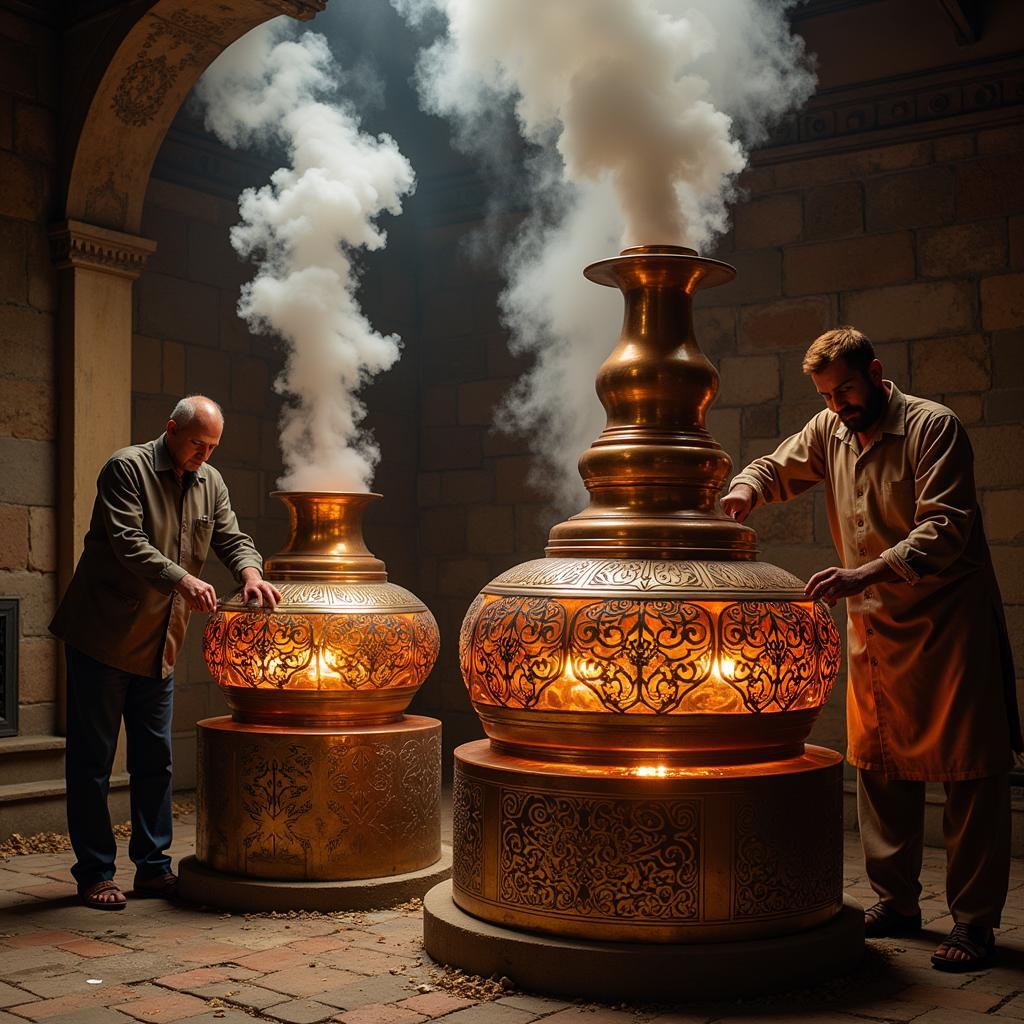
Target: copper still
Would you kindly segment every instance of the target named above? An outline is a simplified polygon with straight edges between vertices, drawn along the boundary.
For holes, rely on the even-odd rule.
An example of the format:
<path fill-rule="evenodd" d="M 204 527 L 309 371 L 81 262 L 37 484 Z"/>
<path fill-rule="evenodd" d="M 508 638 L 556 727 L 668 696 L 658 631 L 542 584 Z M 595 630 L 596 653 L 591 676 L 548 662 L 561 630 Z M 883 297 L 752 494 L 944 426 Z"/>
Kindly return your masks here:
<path fill-rule="evenodd" d="M 438 658 L 439 633 L 433 616 L 414 594 L 388 581 L 384 563 L 372 555 L 362 539 L 362 516 L 379 494 L 330 492 L 275 492 L 290 510 L 290 538 L 282 551 L 266 561 L 265 575 L 283 595 L 275 611 L 243 604 L 240 591 L 222 602 L 208 621 L 203 641 L 206 664 L 225 696 L 232 715 L 199 722 L 197 802 L 197 859 L 208 868 L 254 878 L 333 881 L 397 875 L 429 866 L 440 858 L 440 722 L 403 713 Z"/>
<path fill-rule="evenodd" d="M 718 389 L 718 373 L 698 347 L 691 322 L 694 291 L 726 283 L 735 269 L 677 246 L 637 246 L 585 268 L 588 279 L 623 291 L 625 314 L 621 338 L 596 378 L 608 425 L 579 463 L 591 500 L 587 508 L 551 530 L 545 558 L 518 565 L 487 584 L 466 613 L 460 639 L 461 669 L 470 697 L 489 738 L 458 747 L 455 766 L 453 898 L 461 910 L 499 925 L 569 937 L 634 942 L 685 943 L 747 939 L 797 931 L 831 920 L 842 908 L 841 757 L 804 741 L 834 685 L 841 659 L 838 633 L 826 605 L 806 600 L 802 580 L 756 558 L 756 532 L 724 515 L 718 499 L 732 462 L 706 428 L 705 415 Z"/>

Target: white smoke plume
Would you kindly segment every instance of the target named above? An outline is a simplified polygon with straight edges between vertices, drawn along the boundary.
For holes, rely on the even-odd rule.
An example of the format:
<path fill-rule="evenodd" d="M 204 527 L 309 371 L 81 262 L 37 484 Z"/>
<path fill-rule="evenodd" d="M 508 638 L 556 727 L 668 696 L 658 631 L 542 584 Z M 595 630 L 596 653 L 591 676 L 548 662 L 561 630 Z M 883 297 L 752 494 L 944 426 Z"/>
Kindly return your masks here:
<path fill-rule="evenodd" d="M 208 128 L 230 147 L 256 143 L 284 146 L 291 164 L 274 172 L 268 185 L 244 191 L 240 199 L 241 223 L 231 230 L 231 243 L 240 256 L 254 258 L 259 268 L 254 279 L 243 288 L 237 311 L 255 330 L 277 332 L 288 344 L 286 366 L 274 387 L 287 398 L 280 433 L 285 472 L 278 485 L 286 489 L 368 490 L 380 452 L 361 426 L 366 410 L 356 393 L 369 377 L 392 366 L 400 356 L 400 338 L 376 332 L 361 310 L 356 294 L 359 280 L 354 258 L 358 249 L 377 250 L 386 244 L 386 234 L 374 221 L 382 212 L 401 213 L 402 197 L 414 189 L 414 171 L 391 137 L 362 132 L 356 112 L 336 95 L 342 75 L 323 36 L 308 31 L 295 38 L 291 21 L 282 17 L 257 28 L 226 50 L 196 86 Z"/>
<path fill-rule="evenodd" d="M 507 259 L 508 286 L 501 300 L 514 351 L 534 355 L 534 369 L 518 382 L 504 406 L 501 426 L 529 435 L 540 458 L 537 475 L 560 508 L 578 507 L 584 494 L 574 464 L 603 427 L 603 411 L 593 393 L 594 376 L 618 336 L 622 306 L 619 294 L 583 280 L 582 266 L 630 244 L 682 244 L 701 249 L 726 230 L 735 177 L 747 164 L 746 147 L 763 139 L 774 120 L 809 97 L 815 82 L 800 39 L 791 36 L 784 15 L 792 0 L 392 0 L 414 24 L 442 14 L 446 29 L 421 56 L 417 79 L 424 108 L 451 118 L 459 140 L 495 167 L 502 157 L 492 152 L 496 108 L 512 104 L 522 139 L 555 159 L 531 160 L 529 216 Z"/>

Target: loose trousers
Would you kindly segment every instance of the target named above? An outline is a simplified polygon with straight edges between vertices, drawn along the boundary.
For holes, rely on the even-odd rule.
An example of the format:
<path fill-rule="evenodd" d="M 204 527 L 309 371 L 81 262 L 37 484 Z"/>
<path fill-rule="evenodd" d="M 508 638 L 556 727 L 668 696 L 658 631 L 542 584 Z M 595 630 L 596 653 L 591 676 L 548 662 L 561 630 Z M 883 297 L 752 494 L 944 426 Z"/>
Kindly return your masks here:
<path fill-rule="evenodd" d="M 1008 773 L 984 778 L 943 783 L 946 795 L 943 817 L 944 843 L 947 855 L 946 896 L 951 915 L 956 922 L 992 928 L 998 927 L 1008 889 L 1010 862 L 1010 794 Z M 905 916 L 917 913 L 923 852 L 925 796 L 925 782 L 907 780 L 887 780 L 882 772 L 858 770 L 858 816 L 867 877 L 879 900 Z"/>
<path fill-rule="evenodd" d="M 125 723 L 130 791 L 132 832 L 128 853 L 136 868 L 136 880 L 154 877 L 169 872 L 171 861 L 165 852 L 172 839 L 171 735 L 173 676 L 162 679 L 137 676 L 100 663 L 66 644 L 67 670 L 66 794 L 69 835 L 77 860 L 71 871 L 81 891 L 115 874 L 116 843 L 106 802 L 122 716 Z"/>

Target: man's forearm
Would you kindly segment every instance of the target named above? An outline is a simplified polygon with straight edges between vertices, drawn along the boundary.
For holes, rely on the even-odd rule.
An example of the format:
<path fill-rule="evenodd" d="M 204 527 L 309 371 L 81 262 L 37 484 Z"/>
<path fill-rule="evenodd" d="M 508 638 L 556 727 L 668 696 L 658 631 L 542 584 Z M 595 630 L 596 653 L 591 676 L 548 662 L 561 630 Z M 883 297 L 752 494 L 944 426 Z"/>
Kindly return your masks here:
<path fill-rule="evenodd" d="M 263 578 L 260 570 L 252 566 L 247 566 L 242 568 L 240 575 L 243 583 L 260 580 Z"/>
<path fill-rule="evenodd" d="M 886 561 L 881 558 L 877 558 L 867 563 L 857 569 L 866 587 L 880 583 L 889 583 L 902 582 L 900 575 L 888 565 Z"/>

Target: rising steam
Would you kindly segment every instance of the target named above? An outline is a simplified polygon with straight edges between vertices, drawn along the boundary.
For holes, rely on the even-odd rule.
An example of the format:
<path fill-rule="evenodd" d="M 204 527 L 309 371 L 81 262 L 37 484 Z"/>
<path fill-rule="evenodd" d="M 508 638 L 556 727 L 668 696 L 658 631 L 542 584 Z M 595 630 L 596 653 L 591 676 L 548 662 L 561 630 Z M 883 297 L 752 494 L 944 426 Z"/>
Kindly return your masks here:
<path fill-rule="evenodd" d="M 356 392 L 368 378 L 394 364 L 400 354 L 400 338 L 376 332 L 361 311 L 356 295 L 358 276 L 352 257 L 357 249 L 375 250 L 385 246 L 386 234 L 374 222 L 380 212 L 401 213 L 401 198 L 414 188 L 414 172 L 392 138 L 362 133 L 356 113 L 336 96 L 340 75 L 324 37 L 309 31 L 294 39 L 290 21 L 282 17 L 254 30 L 232 46 L 210 67 L 196 88 L 209 128 L 230 147 L 257 142 L 285 147 L 292 166 L 275 170 L 269 185 L 244 191 L 240 199 L 241 223 L 231 230 L 231 243 L 239 255 L 256 259 L 257 276 L 242 289 L 238 310 L 254 330 L 277 332 L 288 344 L 286 366 L 274 387 L 287 398 L 280 436 L 286 473 L 278 483 L 285 489 L 368 490 L 380 452 L 360 426 L 366 411 Z"/>
<path fill-rule="evenodd" d="M 578 506 L 582 492 L 574 462 L 603 426 L 603 413 L 593 394 L 594 376 L 618 334 L 622 306 L 618 294 L 585 281 L 580 272 L 585 264 L 635 243 L 685 244 L 700 249 L 726 230 L 734 179 L 747 163 L 746 147 L 761 140 L 774 120 L 809 97 L 815 83 L 799 39 L 791 35 L 784 17 L 787 0 L 392 0 L 411 21 L 424 23 L 439 12 L 447 22 L 444 32 L 421 56 L 417 79 L 424 108 L 452 119 L 458 139 L 494 167 L 502 158 L 492 151 L 496 112 L 512 103 L 520 134 L 535 154 L 528 164 L 530 214 L 507 259 L 508 286 L 501 300 L 514 351 L 533 354 L 534 369 L 518 382 L 503 409 L 504 426 L 532 437 L 544 486 L 560 506 Z"/>

